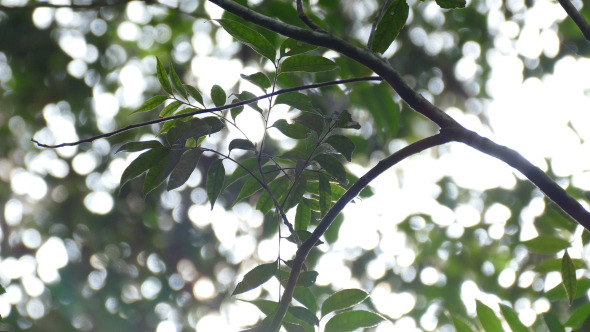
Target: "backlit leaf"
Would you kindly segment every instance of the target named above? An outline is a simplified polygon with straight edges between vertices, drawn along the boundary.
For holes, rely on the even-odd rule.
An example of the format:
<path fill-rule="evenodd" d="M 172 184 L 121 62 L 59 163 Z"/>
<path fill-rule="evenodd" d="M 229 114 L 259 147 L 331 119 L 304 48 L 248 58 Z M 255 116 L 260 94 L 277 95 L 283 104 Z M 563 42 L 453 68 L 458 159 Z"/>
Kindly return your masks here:
<path fill-rule="evenodd" d="M 214 204 L 222 190 L 224 188 L 225 170 L 223 163 L 221 159 L 216 159 L 210 166 L 207 174 L 206 189 L 207 195 L 209 200 L 211 204 L 211 209 L 213 209 Z"/>
<path fill-rule="evenodd" d="M 190 85 L 185 85 L 184 87 L 188 93 L 193 99 L 202 105 L 204 105 L 202 96 L 198 90 L 192 86 Z"/>
<path fill-rule="evenodd" d="M 560 322 L 558 318 L 553 314 L 549 313 L 544 313 L 543 316 L 544 321 L 550 332 L 565 332 L 565 328 L 564 327 Z"/>
<path fill-rule="evenodd" d="M 261 72 L 257 72 L 257 73 L 250 75 L 245 75 L 241 74 L 240 76 L 250 82 L 264 90 L 265 90 L 271 87 L 271 83 L 269 79 L 265 74 Z"/>
<path fill-rule="evenodd" d="M 171 80 L 174 88 L 181 96 L 187 100 L 188 100 L 188 97 L 187 92 L 184 87 L 181 80 L 180 79 L 173 67 L 171 63 L 170 65 L 170 70 L 169 68 L 170 78 Z"/>
<path fill-rule="evenodd" d="M 511 308 L 506 305 L 502 304 L 500 304 L 500 308 L 503 315 L 506 320 L 512 331 L 513 332 L 529 332 L 528 328 L 522 323 L 518 317 L 518 316 Z"/>
<path fill-rule="evenodd" d="M 297 286 L 294 291 L 293 297 L 302 304 L 313 312 L 317 312 L 317 307 L 316 298 L 313 294 L 310 289 L 305 287 Z"/>
<path fill-rule="evenodd" d="M 232 36 L 244 44 L 250 47 L 256 52 L 274 62 L 276 55 L 276 51 L 273 45 L 261 34 L 236 21 L 228 19 L 218 19 L 217 22 Z"/>
<path fill-rule="evenodd" d="M 168 155 L 170 151 L 169 149 L 163 147 L 161 148 L 154 148 L 147 151 L 143 153 L 130 163 L 130 165 L 126 168 L 122 174 L 120 182 L 120 187 L 122 187 L 130 180 L 140 175 Z"/>
<path fill-rule="evenodd" d="M 452 318 L 453 324 L 457 332 L 473 332 L 473 330 L 471 326 L 461 319 L 458 318 L 454 316 L 452 316 Z"/>
<path fill-rule="evenodd" d="M 569 327 L 571 327 L 575 329 L 577 328 L 585 322 L 590 316 L 590 303 L 586 303 L 575 309 L 574 311 L 564 324 L 564 326 Z"/>
<path fill-rule="evenodd" d="M 139 108 L 134 111 L 130 113 L 130 115 L 132 114 L 150 111 L 159 106 L 163 103 L 169 98 L 166 96 L 158 95 L 160 96 L 156 96 L 152 97 L 143 103 Z"/>
<path fill-rule="evenodd" d="M 562 282 L 569 300 L 570 305 L 571 305 L 575 297 L 577 286 L 576 269 L 566 249 L 562 259 L 561 270 Z"/>
<path fill-rule="evenodd" d="M 286 176 L 282 176 L 269 184 L 268 186 L 273 195 L 279 203 L 286 193 L 290 185 L 290 182 Z M 256 209 L 260 210 L 264 215 L 274 206 L 274 202 L 271 197 L 267 191 L 263 191 L 260 197 L 257 202 Z"/>
<path fill-rule="evenodd" d="M 182 102 L 178 101 L 173 101 L 173 102 L 164 107 L 164 108 L 160 113 L 159 117 L 162 118 L 168 117 L 169 116 L 173 114 L 182 104 Z"/>
<path fill-rule="evenodd" d="M 183 153 L 180 160 L 172 172 L 169 180 L 167 186 L 167 190 L 171 190 L 177 188 L 186 182 L 189 178 L 195 169 L 202 154 L 202 150 L 196 149 L 191 149 Z"/>
<path fill-rule="evenodd" d="M 306 55 L 302 54 L 300 55 L 296 55 L 288 58 L 283 61 L 280 66 L 280 73 L 295 72 L 317 72 L 330 71 L 338 69 L 338 65 L 333 61 L 328 59 L 321 56 L 313 55 Z"/>
<path fill-rule="evenodd" d="M 476 310 L 478 318 L 481 322 L 482 326 L 486 332 L 499 332 L 504 331 L 501 322 L 493 310 L 478 300 L 476 300 Z"/>
<path fill-rule="evenodd" d="M 331 312 L 332 312 L 352 307 L 364 301 L 369 295 L 366 291 L 359 289 L 343 289 L 331 295 L 326 299 L 322 305 L 321 310 L 321 315 L 322 317 Z"/>
<path fill-rule="evenodd" d="M 315 314 L 308 309 L 304 307 L 298 306 L 293 306 L 289 307 L 288 312 L 292 314 L 293 316 L 311 324 L 317 326 L 319 325 L 319 320 L 315 315 Z"/>
<path fill-rule="evenodd" d="M 244 275 L 243 279 L 238 283 L 236 287 L 232 293 L 232 297 L 234 295 L 240 294 L 255 288 L 261 285 L 267 281 L 274 276 L 277 269 L 277 261 L 271 263 L 263 264 L 257 266 Z"/>
<path fill-rule="evenodd" d="M 214 85 L 211 90 L 211 98 L 215 106 L 218 107 L 225 105 L 226 99 L 226 94 L 223 88 L 222 88 L 218 85 Z"/>
<path fill-rule="evenodd" d="M 409 7 L 405 0 L 393 0 L 383 14 L 376 28 L 371 49 L 372 52 L 377 53 L 382 53 L 386 51 L 404 26 L 407 20 L 409 12 Z"/>
<path fill-rule="evenodd" d="M 244 139 L 235 139 L 230 142 L 229 147 L 229 151 L 236 149 L 247 150 L 256 151 L 256 148 L 252 142 L 248 140 Z"/>
<path fill-rule="evenodd" d="M 545 273 L 553 271 L 561 271 L 562 259 L 560 258 L 552 258 L 544 261 L 536 266 L 535 266 L 534 270 L 537 272 Z M 586 269 L 586 263 L 581 259 L 570 259 L 574 265 L 576 269 Z"/>
<path fill-rule="evenodd" d="M 160 159 L 154 166 L 150 167 L 147 173 L 145 178 L 142 192 L 144 196 L 146 196 L 157 187 L 164 182 L 164 181 L 171 173 L 176 166 L 180 159 L 183 151 L 177 150 L 170 150 L 166 157 Z"/>
<path fill-rule="evenodd" d="M 244 105 L 236 107 L 230 109 L 231 116 L 234 121 L 235 121 L 237 116 L 242 113 L 243 109 L 244 111 Z M 239 99 L 236 99 L 234 98 L 231 103 L 232 104 L 239 102 Z"/>
<path fill-rule="evenodd" d="M 565 289 L 562 284 L 558 284 L 558 285 L 545 293 L 546 297 L 552 300 L 568 300 L 569 298 L 565 291 Z M 589 289 L 590 291 L 590 280 L 584 278 L 577 281 L 577 285 L 574 299 L 584 296 Z"/>
<path fill-rule="evenodd" d="M 165 69 L 158 57 L 156 57 L 157 63 L 157 68 L 156 66 L 157 72 L 157 77 L 159 82 L 162 87 L 167 93 L 172 94 L 172 88 Z"/>
<path fill-rule="evenodd" d="M 356 310 L 354 311 L 349 311 L 337 314 L 330 319 L 327 323 L 324 330 L 326 332 L 342 332 L 353 331 L 360 328 L 374 327 L 385 320 L 382 316 L 372 312 L 361 310 Z"/>
<path fill-rule="evenodd" d="M 568 247 L 569 245 L 569 241 L 559 238 L 547 236 L 540 236 L 533 239 L 526 241 L 522 242 L 528 249 L 535 252 L 549 254 L 553 254 L 558 252 Z"/>

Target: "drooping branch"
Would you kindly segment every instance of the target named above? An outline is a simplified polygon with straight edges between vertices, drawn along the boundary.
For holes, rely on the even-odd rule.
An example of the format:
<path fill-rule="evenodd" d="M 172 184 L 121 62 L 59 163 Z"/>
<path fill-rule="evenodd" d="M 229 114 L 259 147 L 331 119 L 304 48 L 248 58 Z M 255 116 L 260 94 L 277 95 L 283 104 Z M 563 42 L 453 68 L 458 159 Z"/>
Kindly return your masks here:
<path fill-rule="evenodd" d="M 586 20 L 582 14 L 574 7 L 570 0 L 558 0 L 558 1 L 568 15 L 574 22 L 578 27 L 582 33 L 585 39 L 590 42 L 590 24 Z"/>
<path fill-rule="evenodd" d="M 95 141 L 96 139 L 107 138 L 137 128 L 183 118 L 191 117 L 196 115 L 221 111 L 253 103 L 263 99 L 286 93 L 312 89 L 335 85 L 365 81 L 382 81 L 380 77 L 370 76 L 372 77 L 364 77 L 340 80 L 318 83 L 280 90 L 254 98 L 219 107 L 204 109 L 200 109 L 196 111 L 148 121 L 134 124 L 125 127 L 114 131 L 80 140 L 74 142 L 70 142 L 53 145 L 44 144 L 32 138 L 31 141 L 43 148 L 57 148 L 69 146 L 74 146 Z"/>

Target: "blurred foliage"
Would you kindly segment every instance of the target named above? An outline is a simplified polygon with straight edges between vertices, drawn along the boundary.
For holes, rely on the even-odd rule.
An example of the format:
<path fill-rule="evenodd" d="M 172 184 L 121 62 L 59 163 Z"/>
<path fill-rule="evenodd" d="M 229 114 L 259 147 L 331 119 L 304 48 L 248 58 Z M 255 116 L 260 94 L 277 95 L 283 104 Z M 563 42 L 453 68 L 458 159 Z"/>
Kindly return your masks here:
<path fill-rule="evenodd" d="M 154 138 L 161 126 L 141 127 L 104 140 L 61 150 L 39 150 L 29 141 L 31 137 L 51 143 L 90 137 L 158 116 L 150 112 L 127 116 L 147 99 L 161 92 L 156 72 L 156 55 L 163 64 L 172 64 L 183 82 L 199 87 L 207 106 L 213 106 L 208 91 L 224 77 L 201 77 L 194 58 L 238 59 L 249 72 L 236 72 L 225 91 L 229 102 L 246 88 L 239 75 L 261 70 L 273 83 L 274 69 L 250 48 L 226 40 L 227 35 L 211 19 L 225 18 L 248 24 L 229 13 L 218 14 L 205 1 L 185 0 L 177 2 L 133 2 L 83 10 L 10 8 L 7 0 L 0 3 L 0 140 L 0 203 L 2 207 L 0 281 L 8 293 L 1 296 L 2 328 L 11 331 L 72 331 L 167 330 L 162 322 L 172 322 L 178 331 L 194 330 L 201 318 L 230 314 L 236 300 L 231 297 L 239 280 L 265 257 L 277 257 L 263 251 L 276 250 L 279 230 L 285 238 L 288 230 L 278 225 L 276 215 L 255 212 L 257 194 L 231 208 L 244 183 L 234 183 L 219 195 L 214 212 L 201 216 L 211 206 L 206 197 L 206 173 L 217 157 L 204 153 L 189 184 L 167 194 L 162 185 L 144 198 L 142 180 L 134 180 L 118 189 L 119 174 L 133 158 L 115 150 L 122 143 Z M 380 245 L 368 251 L 347 243 L 343 261 L 353 282 L 370 293 L 386 290 L 393 295 L 389 300 L 411 297 L 407 310 L 390 319 L 409 317 L 421 330 L 453 325 L 458 329 L 496 323 L 486 304 L 502 301 L 524 317 L 538 304 L 531 329 L 536 331 L 566 323 L 583 331 L 588 326 L 586 310 L 570 316 L 578 308 L 587 309 L 588 295 L 580 293 L 570 308 L 565 293 L 552 296 L 543 292 L 548 273 L 559 271 L 560 265 L 537 270 L 544 263 L 563 256 L 556 250 L 543 254 L 528 249 L 521 241 L 523 218 L 532 218 L 538 235 L 579 242 L 579 230 L 527 182 L 516 178 L 514 188 L 496 187 L 482 192 L 458 186 L 449 174 L 435 181 L 437 206 L 452 211 L 465 204 L 474 206 L 482 216 L 493 208 L 508 209 L 507 219 L 465 227 L 459 235 L 448 225 L 439 224 L 425 211 L 409 215 L 389 229 L 395 236 L 379 230 Z M 521 4 L 470 2 L 465 9 L 446 11 L 428 1 L 410 1 L 410 20 L 384 56 L 402 73 L 409 84 L 443 109 L 454 106 L 488 124 L 485 106 L 491 98 L 485 86 L 491 72 L 486 56 L 497 47 L 499 31 L 490 31 L 488 22 L 491 12 L 524 28 L 523 17 L 537 2 L 531 1 Z M 347 109 L 362 129 L 343 131 L 354 144 L 353 166 L 370 165 L 399 147 L 436 132 L 436 128 L 406 106 L 385 84 L 364 83 L 307 90 L 312 106 L 324 117 Z M 305 10 L 319 26 L 357 45 L 363 45 L 383 1 L 351 1 L 319 0 Z M 589 47 L 575 25 L 567 19 L 553 24 L 562 46 L 556 56 L 531 59 L 518 55 L 524 64 L 523 77 L 543 77 L 563 57 L 587 55 Z M 372 75 L 365 67 L 320 48 L 307 53 L 332 58 L 340 70 L 311 73 L 287 73 L 277 77 L 278 88 Z M 253 10 L 303 28 L 292 1 L 262 0 L 250 5 Z M 306 264 L 311 271 L 339 241 L 339 231 L 349 219 L 340 215 L 326 233 L 323 246 L 313 250 Z M 456 68 L 467 42 L 479 45 L 475 76 L 465 79 L 458 77 Z M 53 239 L 67 252 L 67 264 L 44 270 L 42 249 Z M 264 145 L 268 155 L 306 148 L 272 135 Z M 338 290 L 330 284 L 309 287 L 314 298 L 323 300 Z M 284 38 L 248 23 L 278 50 Z M 489 302 L 465 303 L 465 293 L 477 288 Z M 206 147 L 220 150 L 231 136 L 223 130 Z M 408 250 L 392 256 L 386 245 L 392 238 L 403 242 Z M 258 289 L 258 298 L 276 299 L 278 287 Z M 98 205 L 113 204 L 107 211 L 91 211 L 92 197 L 99 197 Z M 583 197 L 567 177 L 558 179 L 573 195 Z M 377 313 L 382 307 L 371 302 L 374 295 L 360 305 Z M 368 271 L 380 263 L 385 271 L 375 279 Z M 502 306 L 502 316 L 512 328 L 515 318 Z M 585 256 L 572 264 L 587 275 Z M 311 210 L 311 228 L 318 224 L 319 213 Z M 223 238 L 223 227 L 235 228 L 233 235 Z M 59 136 L 70 129 L 75 127 L 76 136 Z M 590 239 L 585 231 L 582 241 L 586 249 Z M 235 157 L 242 161 L 249 155 L 239 152 Z M 269 103 L 260 100 L 259 106 L 266 111 Z M 438 277 L 425 281 L 426 271 Z M 268 302 L 256 302 L 262 312 Z M 107 96 L 107 107 L 97 104 Z M 587 290 L 579 280 L 578 292 Z M 507 275 L 511 283 L 498 282 Z M 131 83 L 124 77 L 132 70 Z"/>

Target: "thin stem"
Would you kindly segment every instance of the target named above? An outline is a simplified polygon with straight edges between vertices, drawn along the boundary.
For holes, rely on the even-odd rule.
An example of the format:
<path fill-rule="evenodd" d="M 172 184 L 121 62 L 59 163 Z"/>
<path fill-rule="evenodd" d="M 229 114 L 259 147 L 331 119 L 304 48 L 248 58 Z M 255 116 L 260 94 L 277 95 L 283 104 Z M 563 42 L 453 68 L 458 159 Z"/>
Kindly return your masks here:
<path fill-rule="evenodd" d="M 368 39 L 367 46 L 367 50 L 371 50 L 373 42 L 376 29 L 378 24 L 382 17 L 383 13 L 391 1 L 392 0 L 383 0 L 382 4 L 379 9 L 379 10 L 376 14 L 371 30 L 370 35 Z"/>
<path fill-rule="evenodd" d="M 582 14 L 574 7 L 570 0 L 557 0 L 564 9 L 568 15 L 574 22 L 578 27 L 587 41 L 590 41 L 590 24 L 586 20 Z"/>
<path fill-rule="evenodd" d="M 326 32 L 309 18 L 305 13 L 303 9 L 302 0 L 296 0 L 296 6 L 298 15 L 300 20 L 310 28 L 315 31 L 320 32 Z"/>
<path fill-rule="evenodd" d="M 111 132 L 99 135 L 93 136 L 89 138 L 73 142 L 63 143 L 55 145 L 44 144 L 32 138 L 31 141 L 43 148 L 57 148 L 69 146 L 75 146 L 84 143 L 92 142 L 98 139 L 110 137 L 133 129 L 150 125 L 193 116 L 195 115 L 219 111 L 233 108 L 249 104 L 260 100 L 266 98 L 286 93 L 323 87 L 341 84 L 351 83 L 365 81 L 381 81 L 382 78 L 374 76 L 369 77 L 364 77 L 341 80 L 319 83 L 280 90 L 254 98 L 219 107 L 197 110 L 193 112 L 148 121 L 134 124 L 128 126 Z"/>

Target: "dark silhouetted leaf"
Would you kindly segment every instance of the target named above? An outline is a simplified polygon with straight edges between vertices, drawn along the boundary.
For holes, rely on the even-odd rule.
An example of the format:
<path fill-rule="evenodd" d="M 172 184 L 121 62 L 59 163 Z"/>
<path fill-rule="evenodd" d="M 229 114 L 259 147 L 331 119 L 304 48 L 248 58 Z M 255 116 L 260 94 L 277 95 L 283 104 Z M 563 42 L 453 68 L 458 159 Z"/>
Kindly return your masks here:
<path fill-rule="evenodd" d="M 364 301 L 369 295 L 366 291 L 359 289 L 345 289 L 337 292 L 331 295 L 326 299 L 322 305 L 321 310 L 321 315 L 322 317 L 331 312 L 332 312 L 352 307 Z"/>
<path fill-rule="evenodd" d="M 218 19 L 217 21 L 229 34 L 261 55 L 273 62 L 275 61 L 276 51 L 272 44 L 261 34 L 236 21 L 228 19 Z"/>
<path fill-rule="evenodd" d="M 283 208 L 285 212 L 293 207 L 298 204 L 305 193 L 307 188 L 307 184 L 308 180 L 306 174 L 301 174 L 295 183 L 293 184 L 288 197 L 287 197 L 285 202 L 283 203 L 284 207 Z"/>
<path fill-rule="evenodd" d="M 319 186 L 318 190 L 319 196 L 319 205 L 320 213 L 321 217 L 326 216 L 325 215 L 329 210 L 331 206 L 332 199 L 332 195 L 331 186 L 329 180 L 327 176 L 323 174 L 319 174 Z"/>
<path fill-rule="evenodd" d="M 277 266 L 277 261 L 271 263 L 263 264 L 257 266 L 244 275 L 242 281 L 238 283 L 235 289 L 232 293 L 232 297 L 234 295 L 240 294 L 255 288 L 261 285 L 267 281 L 276 274 Z"/>
<path fill-rule="evenodd" d="M 145 178 L 143 187 L 142 191 L 144 196 L 146 196 L 152 191 L 162 184 L 165 180 L 171 173 L 176 166 L 179 161 L 183 151 L 177 150 L 168 150 L 170 151 L 165 157 L 160 159 L 156 164 L 149 168 Z"/>
<path fill-rule="evenodd" d="M 279 69 L 280 73 L 295 72 L 317 72 L 330 71 L 338 69 L 338 65 L 333 61 L 323 57 L 314 55 L 306 55 L 302 54 L 300 55 L 295 55 L 284 60 L 281 64 Z"/>
<path fill-rule="evenodd" d="M 244 139 L 235 139 L 230 142 L 229 147 L 229 151 L 236 149 L 247 150 L 256 151 L 256 148 L 252 142 L 248 140 Z"/>
<path fill-rule="evenodd" d="M 436 0 L 436 3 L 442 8 L 447 9 L 464 8 L 466 5 L 466 0 Z"/>
<path fill-rule="evenodd" d="M 332 146 L 334 149 L 340 153 L 350 162 L 352 157 L 352 154 L 355 148 L 354 143 L 350 139 L 345 136 L 339 135 L 332 135 L 325 140 L 325 142 Z"/>
<path fill-rule="evenodd" d="M 295 220 L 294 224 L 294 228 L 296 231 L 303 230 L 307 230 L 310 223 L 311 217 L 311 208 L 309 204 L 306 199 L 302 199 L 299 203 L 296 210 Z"/>
<path fill-rule="evenodd" d="M 170 151 L 169 149 L 161 147 L 163 148 L 154 148 L 147 151 L 143 153 L 134 160 L 130 164 L 124 171 L 121 177 L 120 183 L 120 187 L 123 187 L 125 183 L 141 174 L 146 171 L 151 167 L 155 166 L 158 162 L 164 158 L 166 158 Z"/>
<path fill-rule="evenodd" d="M 257 72 L 257 73 L 250 75 L 245 75 L 241 74 L 240 76 L 250 82 L 264 90 L 265 90 L 271 87 L 271 83 L 269 79 L 265 74 L 261 72 Z"/>
<path fill-rule="evenodd" d="M 222 160 L 221 159 L 217 159 L 210 165 L 207 176 L 206 186 L 206 190 L 208 198 L 211 204 L 211 209 L 213 209 L 214 204 L 218 197 L 224 187 L 225 171 Z"/>
<path fill-rule="evenodd" d="M 335 113 L 336 118 L 335 121 L 335 127 L 338 128 L 343 128 L 360 129 L 361 127 L 359 123 L 355 121 L 353 121 L 351 115 L 348 111 L 344 110 L 344 111 L 337 113 Z"/>
<path fill-rule="evenodd" d="M 244 111 L 244 106 L 239 106 L 231 109 L 230 111 L 232 119 L 235 121 L 237 116 L 242 113 L 243 109 Z M 234 104 L 240 101 L 238 100 L 240 99 L 235 99 L 237 98 L 233 99 L 231 103 Z"/>
<path fill-rule="evenodd" d="M 276 121 L 273 125 L 277 129 L 286 136 L 295 139 L 305 139 L 308 133 L 310 133 L 310 129 L 298 123 L 290 124 L 284 119 L 281 119 Z"/>
<path fill-rule="evenodd" d="M 241 200 L 245 198 L 249 197 L 261 189 L 262 189 L 262 185 L 260 183 L 256 178 L 250 177 L 244 184 L 241 189 L 236 199 L 232 205 L 234 205 Z M 275 179 L 279 174 L 277 166 L 273 165 L 269 165 L 262 168 L 265 175 L 265 179 L 267 183 L 268 183 Z M 260 179 L 260 173 L 256 170 L 252 172 Z"/>
<path fill-rule="evenodd" d="M 377 53 L 382 53 L 386 51 L 404 26 L 408 18 L 409 8 L 405 0 L 393 0 L 384 13 L 376 28 L 371 49 L 372 52 Z"/>
<path fill-rule="evenodd" d="M 278 202 L 285 196 L 290 185 L 290 181 L 286 176 L 282 176 L 269 184 L 268 186 L 273 195 Z M 271 208 L 274 207 L 274 202 L 271 197 L 267 191 L 263 191 L 260 197 L 257 202 L 256 209 L 260 210 L 264 214 L 270 211 Z"/>
<path fill-rule="evenodd" d="M 214 85 L 211 90 L 211 98 L 215 106 L 218 107 L 225 105 L 226 99 L 226 94 L 224 90 L 218 85 Z"/>
<path fill-rule="evenodd" d="M 159 148 L 163 147 L 161 143 L 159 141 L 153 140 L 148 140 L 150 141 L 130 142 L 126 143 L 117 149 L 115 153 L 122 152 L 120 151 L 133 152 L 142 151 L 142 150 L 154 148 Z"/>
<path fill-rule="evenodd" d="M 331 155 L 326 154 L 316 155 L 313 159 L 314 159 L 325 171 L 331 175 L 338 181 L 342 183 L 347 183 L 346 173 L 345 169 L 341 162 L 335 157 Z"/>
<path fill-rule="evenodd" d="M 243 92 L 237 95 L 236 95 L 240 101 L 245 101 L 256 98 L 256 97 L 257 96 L 252 93 L 247 91 L 243 91 Z M 257 102 L 253 102 L 247 105 L 252 108 L 258 112 L 262 114 L 263 112 L 263 110 L 258 106 Z"/>
<path fill-rule="evenodd" d="M 372 327 L 386 320 L 381 316 L 372 312 L 361 310 L 356 310 L 354 311 L 349 311 L 337 314 L 330 319 L 327 323 L 324 330 L 326 332 L 342 332 L 353 331 L 360 328 Z"/>
<path fill-rule="evenodd" d="M 311 103 L 311 99 L 307 95 L 300 93 L 294 92 L 289 93 L 278 95 L 275 101 L 275 105 L 278 104 L 284 104 L 303 111 L 314 111 L 314 108 Z"/>
<path fill-rule="evenodd" d="M 177 165 L 171 174 L 167 186 L 167 190 L 171 190 L 177 188 L 186 182 L 196 167 L 200 158 L 202 154 L 202 150 L 194 149 L 190 149 L 192 150 L 185 151 Z"/>
<path fill-rule="evenodd" d="M 298 306 L 291 306 L 288 310 L 293 316 L 313 325 L 318 326 L 319 324 L 319 320 L 315 315 L 315 314 L 308 309 L 304 307 Z"/>
<path fill-rule="evenodd" d="M 311 113 L 303 113 L 298 117 L 294 119 L 294 121 L 303 125 L 313 130 L 317 133 L 318 136 L 322 134 L 325 125 L 323 117 L 319 115 Z"/>

